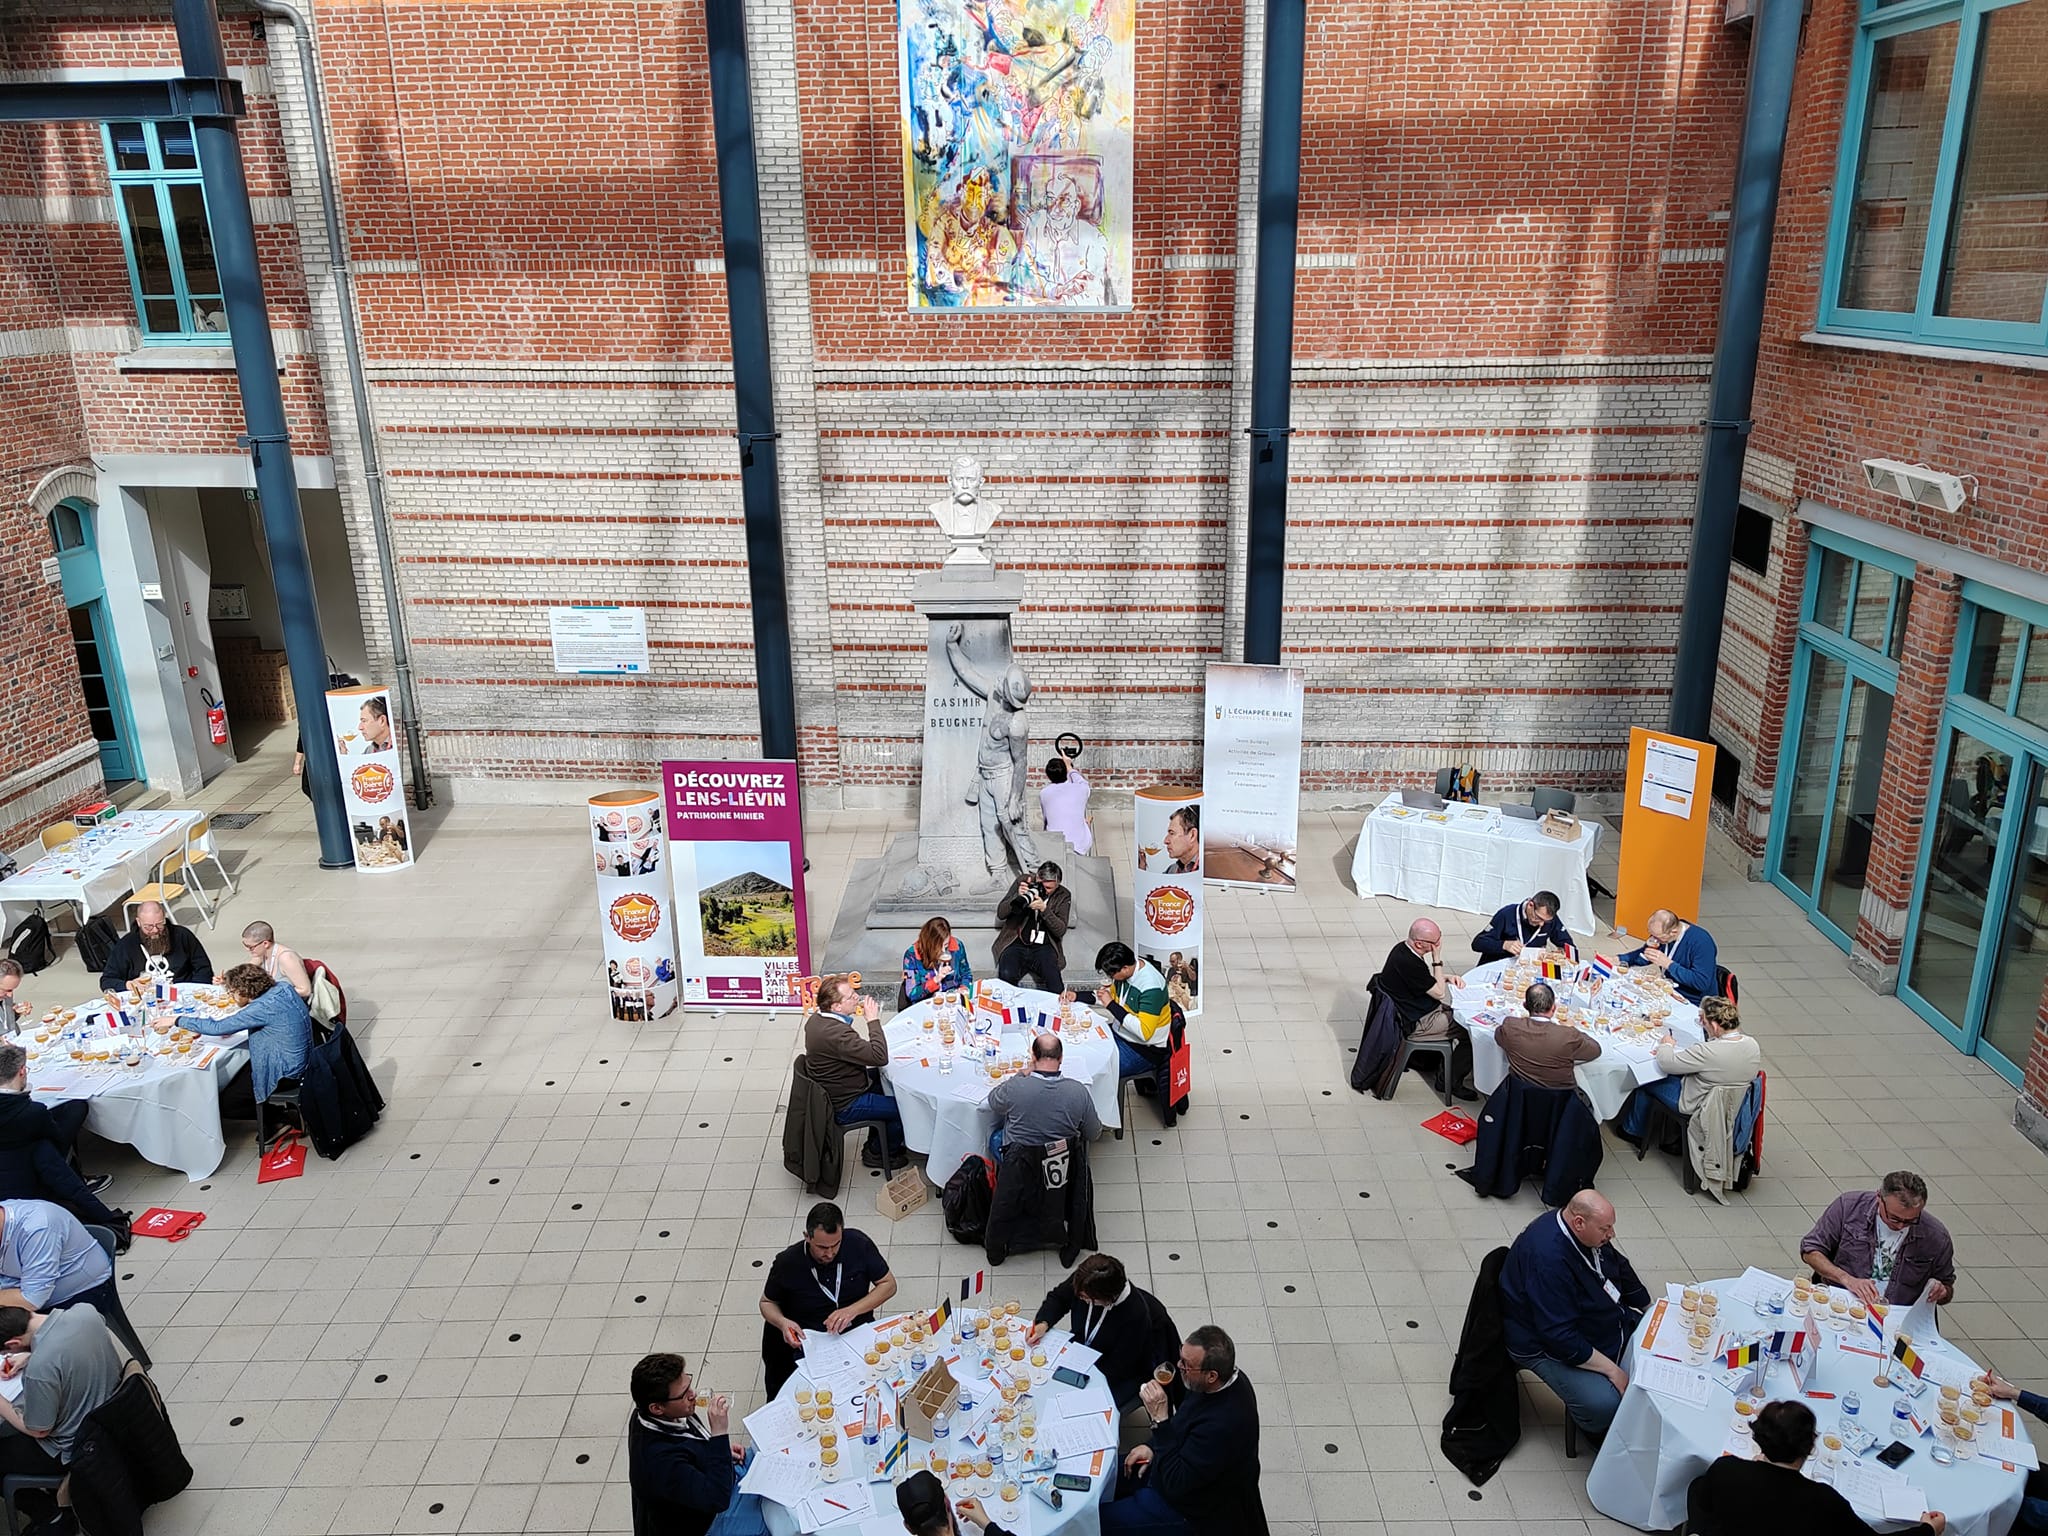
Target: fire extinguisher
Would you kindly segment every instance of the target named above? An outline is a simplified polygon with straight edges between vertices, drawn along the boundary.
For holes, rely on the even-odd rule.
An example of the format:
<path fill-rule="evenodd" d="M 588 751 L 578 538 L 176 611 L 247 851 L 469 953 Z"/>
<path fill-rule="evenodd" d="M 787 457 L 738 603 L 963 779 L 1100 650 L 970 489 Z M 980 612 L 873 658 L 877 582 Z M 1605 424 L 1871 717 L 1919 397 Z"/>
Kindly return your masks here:
<path fill-rule="evenodd" d="M 206 717 L 211 741 L 215 746 L 224 747 L 228 742 L 227 714 L 223 704 L 207 689 L 202 689 L 202 701 L 206 708 Z"/>

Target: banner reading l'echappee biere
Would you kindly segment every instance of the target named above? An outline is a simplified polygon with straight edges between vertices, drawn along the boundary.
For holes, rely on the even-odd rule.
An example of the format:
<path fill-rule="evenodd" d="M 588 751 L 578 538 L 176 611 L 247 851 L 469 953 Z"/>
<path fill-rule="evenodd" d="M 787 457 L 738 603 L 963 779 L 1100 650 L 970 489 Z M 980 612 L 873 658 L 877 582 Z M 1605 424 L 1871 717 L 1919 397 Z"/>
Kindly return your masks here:
<path fill-rule="evenodd" d="M 656 791 L 644 789 L 603 793 L 589 798 L 594 860 L 606 962 L 606 980 L 612 1017 L 624 1021 L 643 1021 L 665 1017 L 677 1008 L 680 989 L 664 853 L 662 796 Z"/>
<path fill-rule="evenodd" d="M 1205 879 L 1289 891 L 1296 888 L 1299 796 L 1303 732 L 1304 672 L 1298 667 L 1211 663 L 1206 668 L 1203 759 Z"/>
<path fill-rule="evenodd" d="M 665 761 L 663 786 L 684 1006 L 797 1007 L 810 955 L 803 879 L 802 827 L 796 762 L 775 760 Z"/>
<path fill-rule="evenodd" d="M 1201 1013 L 1201 963 L 1203 884 L 1203 792 L 1200 788 L 1162 785 L 1142 788 L 1134 792 L 1134 902 L 1133 947 L 1137 954 L 1157 967 L 1166 980 L 1170 997 L 1191 1017 Z"/>
<path fill-rule="evenodd" d="M 373 685 L 329 690 L 326 700 L 355 861 L 358 869 L 383 872 L 409 867 L 413 863 L 405 788 L 387 688 Z M 309 736 L 304 745 L 314 747 Z"/>

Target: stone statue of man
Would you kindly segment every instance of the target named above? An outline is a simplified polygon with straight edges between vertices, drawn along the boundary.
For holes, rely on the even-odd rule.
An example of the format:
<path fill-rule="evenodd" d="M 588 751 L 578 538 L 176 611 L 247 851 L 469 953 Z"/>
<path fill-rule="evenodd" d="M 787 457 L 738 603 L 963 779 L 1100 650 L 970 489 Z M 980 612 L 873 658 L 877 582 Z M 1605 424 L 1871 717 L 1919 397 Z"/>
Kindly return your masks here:
<path fill-rule="evenodd" d="M 968 803 L 977 805 L 986 866 L 992 880 L 1007 879 L 1012 854 L 1020 871 L 1034 871 L 1041 860 L 1028 829 L 1025 811 L 1029 728 L 1024 711 L 1032 686 L 1021 669 L 1012 663 L 999 678 L 990 678 L 968 661 L 963 648 L 964 626 L 956 621 L 948 631 L 945 654 L 963 685 L 987 702 L 977 753 L 977 778 L 967 797 Z"/>
<path fill-rule="evenodd" d="M 954 461 L 950 474 L 951 494 L 947 499 L 932 504 L 928 510 L 949 539 L 951 547 L 945 563 L 949 574 L 977 576 L 994 569 L 984 547 L 988 531 L 1002 511 L 996 503 L 981 498 L 982 470 L 975 459 L 963 456 Z"/>

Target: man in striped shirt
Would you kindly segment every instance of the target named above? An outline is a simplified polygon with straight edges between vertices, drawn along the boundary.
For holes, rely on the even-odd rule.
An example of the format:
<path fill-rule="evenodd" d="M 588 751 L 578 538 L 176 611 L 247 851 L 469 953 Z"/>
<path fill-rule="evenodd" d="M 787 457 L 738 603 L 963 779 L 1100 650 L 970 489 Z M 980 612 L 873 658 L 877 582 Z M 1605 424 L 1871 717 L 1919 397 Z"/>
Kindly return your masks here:
<path fill-rule="evenodd" d="M 1164 1052 L 1168 1049 L 1171 1014 L 1165 978 L 1154 964 L 1140 960 L 1126 943 L 1110 942 L 1099 950 L 1095 963 L 1107 982 L 1095 990 L 1095 1001 L 1111 1013 L 1120 1061 L 1120 1077 L 1150 1076 L 1158 1070 Z M 1074 1000 L 1074 992 L 1063 993 L 1063 1000 Z"/>

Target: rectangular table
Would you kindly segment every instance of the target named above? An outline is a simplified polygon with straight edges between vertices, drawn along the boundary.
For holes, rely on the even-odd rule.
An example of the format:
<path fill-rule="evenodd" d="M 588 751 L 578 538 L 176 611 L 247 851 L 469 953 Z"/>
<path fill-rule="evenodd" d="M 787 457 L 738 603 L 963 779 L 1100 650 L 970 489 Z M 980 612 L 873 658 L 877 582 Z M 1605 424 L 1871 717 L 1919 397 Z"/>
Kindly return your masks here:
<path fill-rule="evenodd" d="M 1389 895 L 1421 904 L 1486 914 L 1545 889 L 1557 893 L 1563 906 L 1559 917 L 1573 933 L 1597 933 L 1588 880 L 1603 827 L 1591 819 L 1581 821 L 1578 840 L 1570 843 L 1544 835 L 1536 822 L 1504 817 L 1498 807 L 1453 803 L 1437 814 L 1403 806 L 1398 792 L 1390 795 L 1364 819 L 1352 865 L 1353 885 L 1360 895 Z"/>
<path fill-rule="evenodd" d="M 69 903 L 76 910 L 79 926 L 151 880 L 163 858 L 178 849 L 204 813 L 196 810 L 135 811 L 89 829 L 51 850 L 0 883 L 0 906 L 7 908 L 6 921 L 11 925 L 21 915 L 13 910 L 51 902 Z"/>

